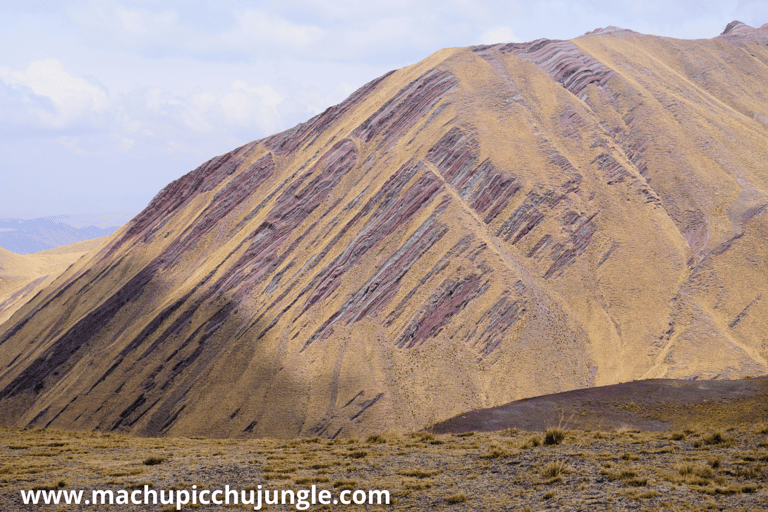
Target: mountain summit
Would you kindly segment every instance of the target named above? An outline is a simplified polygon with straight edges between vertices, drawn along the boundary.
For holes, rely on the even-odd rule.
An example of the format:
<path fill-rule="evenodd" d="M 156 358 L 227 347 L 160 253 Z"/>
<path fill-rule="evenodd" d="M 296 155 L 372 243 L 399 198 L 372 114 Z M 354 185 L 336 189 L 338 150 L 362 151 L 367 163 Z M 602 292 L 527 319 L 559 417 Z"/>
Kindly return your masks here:
<path fill-rule="evenodd" d="M 643 378 L 732 378 L 766 373 L 768 294 L 768 198 L 768 29 L 731 24 L 722 36 L 708 40 L 673 40 L 609 27 L 570 41 L 545 40 L 441 50 L 423 61 L 371 81 L 340 104 L 293 128 L 217 157 L 164 188 L 141 213 L 113 235 L 100 250 L 80 260 L 0 327 L 0 418 L 5 424 L 131 432 L 142 435 L 268 436 L 351 436 L 392 429 L 416 430 L 471 409 L 494 406 L 525 397 Z"/>

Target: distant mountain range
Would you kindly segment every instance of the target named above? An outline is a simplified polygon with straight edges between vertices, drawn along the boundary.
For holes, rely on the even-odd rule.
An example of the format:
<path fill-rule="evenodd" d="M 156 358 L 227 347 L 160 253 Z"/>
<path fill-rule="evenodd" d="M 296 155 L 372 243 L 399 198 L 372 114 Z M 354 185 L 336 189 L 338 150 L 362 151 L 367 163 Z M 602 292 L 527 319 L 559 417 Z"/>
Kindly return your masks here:
<path fill-rule="evenodd" d="M 83 241 L 101 237 L 111 234 L 131 218 L 133 214 L 121 213 L 111 214 L 91 214 L 61 215 L 41 218 L 27 219 L 18 219 L 12 218 L 0 219 L 0 247 L 18 254 L 30 254 Z"/>
<path fill-rule="evenodd" d="M 444 49 L 419 62 L 371 81 L 342 102 L 296 127 L 219 155 L 162 189 L 145 209 L 22 305 L 0 328 L 0 422 L 20 426 L 127 432 L 147 436 L 278 437 L 360 437 L 390 429 L 415 431 L 473 409 L 498 406 L 516 399 L 641 379 L 731 379 L 768 373 L 768 25 L 756 29 L 735 21 L 717 38 L 690 41 L 644 35 L 611 27 L 570 41 L 546 40 Z"/>

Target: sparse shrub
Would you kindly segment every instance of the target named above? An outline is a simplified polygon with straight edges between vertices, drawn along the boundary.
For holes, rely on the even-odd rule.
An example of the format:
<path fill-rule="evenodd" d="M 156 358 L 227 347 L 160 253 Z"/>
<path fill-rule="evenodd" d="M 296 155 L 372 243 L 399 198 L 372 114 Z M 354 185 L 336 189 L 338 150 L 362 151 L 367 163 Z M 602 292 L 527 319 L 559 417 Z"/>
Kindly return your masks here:
<path fill-rule="evenodd" d="M 149 457 L 143 461 L 143 464 L 149 466 L 162 464 L 167 459 L 164 457 Z"/>
<path fill-rule="evenodd" d="M 462 492 L 447 497 L 445 498 L 448 503 L 451 504 L 456 504 L 465 502 L 467 500 L 466 495 Z"/>
<path fill-rule="evenodd" d="M 544 445 L 559 445 L 565 438 L 565 431 L 557 427 L 553 427 L 545 430 Z"/>

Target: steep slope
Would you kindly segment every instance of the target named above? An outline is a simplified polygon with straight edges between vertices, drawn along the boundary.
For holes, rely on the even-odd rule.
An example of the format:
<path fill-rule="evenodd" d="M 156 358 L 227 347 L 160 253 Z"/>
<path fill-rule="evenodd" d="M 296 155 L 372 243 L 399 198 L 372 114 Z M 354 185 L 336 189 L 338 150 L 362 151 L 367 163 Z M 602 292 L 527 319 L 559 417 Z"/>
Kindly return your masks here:
<path fill-rule="evenodd" d="M 548 41 L 442 50 L 421 62 L 374 80 L 334 107 L 296 127 L 215 158 L 163 189 L 145 210 L 115 234 L 99 252 L 79 262 L 3 324 L 0 341 L 0 419 L 9 424 L 123 431 L 149 435 L 275 436 L 359 435 L 388 428 L 418 429 L 475 408 L 495 406 L 520 398 L 647 377 L 734 377 L 766 373 L 766 247 L 768 128 L 759 120 L 768 113 L 768 40 L 762 30 L 735 24 L 721 38 L 681 42 L 609 28 L 572 41 Z"/>
<path fill-rule="evenodd" d="M 73 244 L 28 255 L 21 255 L 0 248 L 0 324 L 9 319 L 15 311 L 36 294 L 50 284 L 72 264 L 91 250 L 98 248 L 107 238 L 105 237 L 80 242 Z"/>

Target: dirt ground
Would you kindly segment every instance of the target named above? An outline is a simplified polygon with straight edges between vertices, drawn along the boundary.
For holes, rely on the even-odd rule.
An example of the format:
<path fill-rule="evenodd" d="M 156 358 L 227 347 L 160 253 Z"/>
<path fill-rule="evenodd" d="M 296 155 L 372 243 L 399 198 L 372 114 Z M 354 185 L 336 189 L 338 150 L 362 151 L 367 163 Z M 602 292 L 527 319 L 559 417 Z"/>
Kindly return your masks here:
<path fill-rule="evenodd" d="M 702 381 L 692 380 L 654 379 L 576 390 L 517 401 L 498 407 L 468 412 L 434 426 L 431 431 L 435 433 L 458 433 L 472 431 L 498 431 L 510 428 L 535 431 L 554 426 L 582 430 L 638 429 L 645 431 L 662 431 L 694 427 L 724 428 L 730 426 L 756 424 L 768 421 L 768 376 L 750 379 Z"/>

